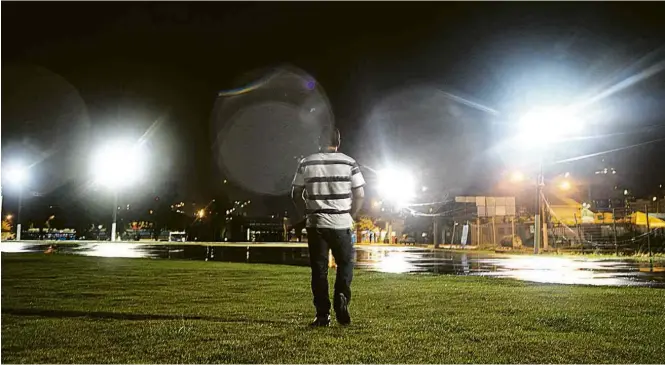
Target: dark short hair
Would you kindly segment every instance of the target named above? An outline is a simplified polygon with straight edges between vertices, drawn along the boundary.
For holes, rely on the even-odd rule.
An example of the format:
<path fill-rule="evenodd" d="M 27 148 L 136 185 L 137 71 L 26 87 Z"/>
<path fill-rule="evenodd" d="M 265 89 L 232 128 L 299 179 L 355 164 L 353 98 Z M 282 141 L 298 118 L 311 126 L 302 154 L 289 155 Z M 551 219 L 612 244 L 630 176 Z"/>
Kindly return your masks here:
<path fill-rule="evenodd" d="M 319 145 L 321 148 L 330 147 L 339 147 L 341 140 L 340 132 L 337 128 L 333 127 L 324 127 L 324 128 L 319 138 Z"/>

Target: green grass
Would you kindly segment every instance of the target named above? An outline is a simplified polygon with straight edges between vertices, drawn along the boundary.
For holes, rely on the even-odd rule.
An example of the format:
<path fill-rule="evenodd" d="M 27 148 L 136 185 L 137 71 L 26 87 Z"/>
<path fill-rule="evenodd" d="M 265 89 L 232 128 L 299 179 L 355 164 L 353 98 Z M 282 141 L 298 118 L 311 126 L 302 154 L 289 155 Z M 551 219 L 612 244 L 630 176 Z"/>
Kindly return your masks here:
<path fill-rule="evenodd" d="M 313 316 L 308 268 L 291 266 L 138 259 L 97 258 L 58 255 L 8 254 L 2 253 L 2 361 L 8 363 L 403 363 L 665 363 L 665 290 L 644 288 L 612 288 L 531 284 L 511 280 L 473 277 L 386 274 L 356 271 L 352 306 L 353 324 L 349 327 L 309 329 L 305 326 Z"/>
<path fill-rule="evenodd" d="M 627 255 L 610 253 L 598 253 L 590 250 L 583 253 L 581 251 L 569 250 L 561 250 L 559 251 L 543 251 L 538 255 L 545 256 L 558 256 L 578 259 L 582 258 L 598 260 L 628 260 L 640 262 L 644 262 L 665 263 L 665 254 L 661 253 L 655 253 L 650 256 L 648 253 L 636 253 Z M 496 254 L 499 255 L 503 254 L 520 255 L 534 255 L 532 249 L 524 249 L 520 250 L 509 250 L 501 252 L 495 251 L 478 251 L 478 253 Z"/>

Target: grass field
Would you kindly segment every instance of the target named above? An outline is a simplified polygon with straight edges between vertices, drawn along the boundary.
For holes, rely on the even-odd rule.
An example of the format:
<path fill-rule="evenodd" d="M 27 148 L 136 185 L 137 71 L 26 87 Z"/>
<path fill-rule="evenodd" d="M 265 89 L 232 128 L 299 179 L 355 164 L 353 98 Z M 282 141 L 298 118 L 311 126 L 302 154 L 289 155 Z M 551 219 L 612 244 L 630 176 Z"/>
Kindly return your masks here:
<path fill-rule="evenodd" d="M 305 326 L 312 318 L 308 268 L 232 263 L 79 257 L 75 256 L 2 253 L 2 361 L 6 363 L 435 363 L 665 363 L 665 290 L 644 288 L 607 288 L 532 284 L 504 279 L 473 277 L 386 274 L 357 272 L 353 283 L 354 297 L 351 307 L 354 323 L 349 327 L 309 329 Z"/>

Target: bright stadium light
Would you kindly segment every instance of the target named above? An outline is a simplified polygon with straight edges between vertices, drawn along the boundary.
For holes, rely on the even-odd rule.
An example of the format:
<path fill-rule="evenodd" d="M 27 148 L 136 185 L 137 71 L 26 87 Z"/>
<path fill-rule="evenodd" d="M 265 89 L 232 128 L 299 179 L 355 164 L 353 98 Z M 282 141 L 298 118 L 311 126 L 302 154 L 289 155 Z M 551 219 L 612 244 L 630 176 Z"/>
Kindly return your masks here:
<path fill-rule="evenodd" d="M 21 187 L 27 180 L 28 176 L 27 169 L 18 164 L 16 164 L 9 168 L 6 172 L 9 182 L 14 185 Z"/>
<path fill-rule="evenodd" d="M 116 141 L 105 146 L 98 150 L 93 157 L 93 171 L 96 182 L 109 188 L 116 189 L 133 184 L 140 178 L 140 174 L 144 171 L 146 153 L 141 144 L 124 141 Z"/>
<path fill-rule="evenodd" d="M 3 171 L 3 175 L 5 175 L 10 184 L 16 187 L 18 191 L 18 209 L 16 217 L 16 240 L 20 242 L 21 238 L 22 227 L 21 222 L 22 198 L 24 187 L 28 181 L 28 171 L 24 163 L 16 162 L 10 166 L 6 171 Z"/>
<path fill-rule="evenodd" d="M 561 107 L 541 107 L 537 108 L 533 108 L 522 116 L 519 121 L 519 130 L 518 140 L 524 145 L 530 147 L 545 147 L 566 137 L 580 132 L 585 124 L 583 120 L 575 114 L 574 109 Z"/>
<path fill-rule="evenodd" d="M 540 209 L 542 190 L 544 185 L 543 168 L 542 160 L 546 150 L 552 145 L 578 133 L 583 129 L 585 123 L 577 114 L 576 108 L 570 107 L 537 107 L 532 109 L 523 115 L 519 120 L 516 142 L 522 149 L 530 152 L 535 150 L 538 156 L 539 164 L 539 172 L 536 183 L 537 189 L 537 194 L 535 214 L 535 222 L 534 253 L 538 253 L 542 236 L 541 225 Z M 565 183 L 559 186 L 564 190 L 570 189 L 570 183 Z"/>
<path fill-rule="evenodd" d="M 408 171 L 390 168 L 382 170 L 378 172 L 378 190 L 383 199 L 392 203 L 399 207 L 407 205 L 415 196 L 416 185 L 413 176 Z"/>
<path fill-rule="evenodd" d="M 106 145 L 97 151 L 92 160 L 92 168 L 95 182 L 112 190 L 114 196 L 113 221 L 111 228 L 111 242 L 116 240 L 118 193 L 119 190 L 137 182 L 145 169 L 147 153 L 141 143 L 126 141 L 116 141 Z"/>

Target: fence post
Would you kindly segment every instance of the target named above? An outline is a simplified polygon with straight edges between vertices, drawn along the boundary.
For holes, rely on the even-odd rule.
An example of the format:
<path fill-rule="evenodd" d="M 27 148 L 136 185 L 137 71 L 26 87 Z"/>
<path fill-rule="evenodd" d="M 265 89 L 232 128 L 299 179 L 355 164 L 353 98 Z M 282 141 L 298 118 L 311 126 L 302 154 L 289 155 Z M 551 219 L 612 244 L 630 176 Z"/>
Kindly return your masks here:
<path fill-rule="evenodd" d="M 495 222 L 495 218 L 496 217 L 492 216 L 492 228 L 493 240 L 493 244 L 496 248 L 496 231 Z"/>
<path fill-rule="evenodd" d="M 480 246 L 482 245 L 481 232 L 480 221 L 480 217 L 477 217 L 477 234 L 478 244 L 476 245 Z"/>
<path fill-rule="evenodd" d="M 511 230 L 512 242 L 511 248 L 514 248 L 515 246 L 515 227 L 514 216 L 511 216 Z"/>
<path fill-rule="evenodd" d="M 618 247 L 617 240 L 616 225 L 615 208 L 612 209 L 613 219 L 613 234 L 614 238 L 615 254 L 616 255 L 618 256 Z"/>
<path fill-rule="evenodd" d="M 439 239 L 438 224 L 437 217 L 433 217 L 433 238 L 434 248 L 439 248 Z"/>
<path fill-rule="evenodd" d="M 579 222 L 578 222 L 576 214 L 574 214 L 575 223 L 577 228 L 578 233 L 578 237 L 580 241 L 581 249 L 581 253 L 584 254 L 583 239 L 581 233 Z"/>

